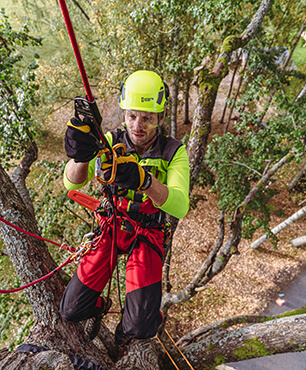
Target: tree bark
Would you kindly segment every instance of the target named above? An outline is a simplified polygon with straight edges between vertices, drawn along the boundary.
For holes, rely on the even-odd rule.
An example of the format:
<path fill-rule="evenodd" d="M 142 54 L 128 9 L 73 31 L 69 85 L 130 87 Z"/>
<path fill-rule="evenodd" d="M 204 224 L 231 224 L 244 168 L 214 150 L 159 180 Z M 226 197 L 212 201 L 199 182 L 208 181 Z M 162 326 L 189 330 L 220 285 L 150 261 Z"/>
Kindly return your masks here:
<path fill-rule="evenodd" d="M 176 73 L 172 78 L 172 87 L 171 106 L 171 115 L 170 119 L 169 136 L 176 138 L 177 130 L 177 118 L 178 98 L 178 79 Z"/>
<path fill-rule="evenodd" d="M 184 96 L 185 100 L 184 109 L 184 124 L 187 125 L 190 123 L 189 116 L 189 101 L 190 83 L 190 78 L 188 74 L 187 75 L 187 80 L 185 86 L 185 92 Z"/>
<path fill-rule="evenodd" d="M 15 351 L 11 352 L 5 348 L 0 350 L 0 369 L 25 370 L 39 369 L 60 370 L 73 370 L 74 368 L 71 361 L 68 356 L 62 353 L 54 351 L 48 351 L 37 353 L 26 352 L 20 351 Z"/>
<path fill-rule="evenodd" d="M 293 180 L 292 180 L 288 186 L 288 190 L 290 191 L 294 189 L 294 188 L 298 183 L 302 177 L 306 174 L 306 164 L 296 175 Z"/>
<path fill-rule="evenodd" d="M 141 370 L 145 369 L 150 370 L 159 370 L 161 365 L 159 357 L 160 357 L 160 351 L 158 342 L 154 339 L 150 339 L 148 340 L 133 340 L 131 344 L 127 348 L 124 352 L 124 356 L 115 364 L 114 369 L 119 370 L 119 369 L 126 370 Z"/>
<path fill-rule="evenodd" d="M 49 279 L 41 282 L 27 289 L 27 295 L 33 311 L 36 321 L 27 342 L 69 354 L 72 354 L 85 359 L 92 359 L 95 363 L 105 364 L 104 358 L 104 354 L 95 347 L 92 342 L 85 337 L 82 325 L 78 324 L 68 323 L 61 318 L 58 308 L 65 287 L 62 279 L 59 274 L 55 274 Z M 56 268 L 57 266 L 43 241 L 17 231 L 3 223 L 0 223 L 0 236 L 6 247 L 11 261 L 22 285 L 29 283 L 45 275 Z M 39 235 L 36 220 L 25 205 L 19 193 L 0 164 L 0 184 L 1 188 L 0 197 L 0 213 L 1 217 L 24 230 L 34 234 Z"/>
<path fill-rule="evenodd" d="M 290 352 L 294 351 L 305 345 L 306 337 L 306 331 L 302 329 L 306 327 L 306 314 L 285 317 L 229 331 L 221 329 L 204 339 L 198 342 L 182 348 L 182 351 L 195 369 L 203 369 L 204 366 L 208 367 L 213 364 L 218 360 L 223 363 L 233 361 L 238 361 L 262 356 L 272 354 Z M 175 360 L 180 369 L 187 369 L 183 359 L 179 356 L 175 356 Z"/>

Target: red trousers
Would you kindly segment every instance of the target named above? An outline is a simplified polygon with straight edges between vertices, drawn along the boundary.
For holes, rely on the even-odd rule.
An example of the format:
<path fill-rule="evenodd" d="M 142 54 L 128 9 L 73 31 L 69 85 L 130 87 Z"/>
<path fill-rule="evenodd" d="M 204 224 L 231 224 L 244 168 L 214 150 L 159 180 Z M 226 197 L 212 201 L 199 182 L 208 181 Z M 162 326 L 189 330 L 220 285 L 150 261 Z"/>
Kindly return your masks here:
<path fill-rule="evenodd" d="M 126 266 L 126 293 L 122 325 L 122 329 L 124 333 L 134 338 L 142 339 L 154 337 L 163 318 L 159 310 L 161 301 L 162 291 L 161 287 L 163 246 L 164 234 L 160 229 L 148 227 L 142 227 L 140 222 L 126 219 L 125 217 L 116 217 L 117 247 L 119 253 L 130 253 Z M 115 251 L 112 252 L 114 229 L 113 218 L 98 217 L 102 233 L 99 238 L 96 249 L 91 251 L 83 257 L 75 274 L 70 281 L 64 293 L 61 303 L 60 312 L 67 321 L 82 321 L 98 314 L 101 303 L 100 295 L 107 283 L 116 265 Z"/>

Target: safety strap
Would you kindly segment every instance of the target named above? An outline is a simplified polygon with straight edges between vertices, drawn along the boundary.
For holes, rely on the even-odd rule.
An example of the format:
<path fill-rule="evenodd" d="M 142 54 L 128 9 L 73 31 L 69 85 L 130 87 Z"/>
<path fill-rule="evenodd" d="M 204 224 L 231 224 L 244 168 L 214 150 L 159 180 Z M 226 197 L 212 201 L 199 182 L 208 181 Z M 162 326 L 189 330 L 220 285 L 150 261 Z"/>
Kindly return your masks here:
<path fill-rule="evenodd" d="M 144 236 L 140 234 L 138 234 L 132 243 L 128 254 L 128 259 L 129 259 L 133 252 L 137 244 L 138 240 L 140 240 L 144 242 L 149 247 L 157 253 L 161 259 L 162 261 L 163 259 L 163 258 L 162 254 L 153 243 L 152 243 Z"/>

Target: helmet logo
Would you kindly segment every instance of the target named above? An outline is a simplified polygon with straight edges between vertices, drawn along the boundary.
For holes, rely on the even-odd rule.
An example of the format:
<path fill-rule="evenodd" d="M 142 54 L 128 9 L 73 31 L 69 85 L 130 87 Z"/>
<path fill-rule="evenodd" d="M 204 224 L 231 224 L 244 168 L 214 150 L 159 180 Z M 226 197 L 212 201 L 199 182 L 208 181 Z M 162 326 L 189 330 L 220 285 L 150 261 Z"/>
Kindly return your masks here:
<path fill-rule="evenodd" d="M 141 97 L 141 102 L 143 103 L 144 102 L 148 102 L 152 100 L 154 100 L 154 98 L 149 98 Z"/>

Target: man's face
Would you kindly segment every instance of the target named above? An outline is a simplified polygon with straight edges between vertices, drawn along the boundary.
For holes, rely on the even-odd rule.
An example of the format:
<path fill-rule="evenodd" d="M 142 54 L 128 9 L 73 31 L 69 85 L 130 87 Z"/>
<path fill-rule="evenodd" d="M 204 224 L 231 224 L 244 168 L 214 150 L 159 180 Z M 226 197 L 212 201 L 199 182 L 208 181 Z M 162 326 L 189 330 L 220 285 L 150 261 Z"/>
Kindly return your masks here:
<path fill-rule="evenodd" d="M 130 139 L 133 144 L 140 147 L 150 143 L 150 140 L 154 138 L 158 124 L 158 113 L 147 112 L 131 110 L 125 110 L 125 118 L 126 128 Z"/>

